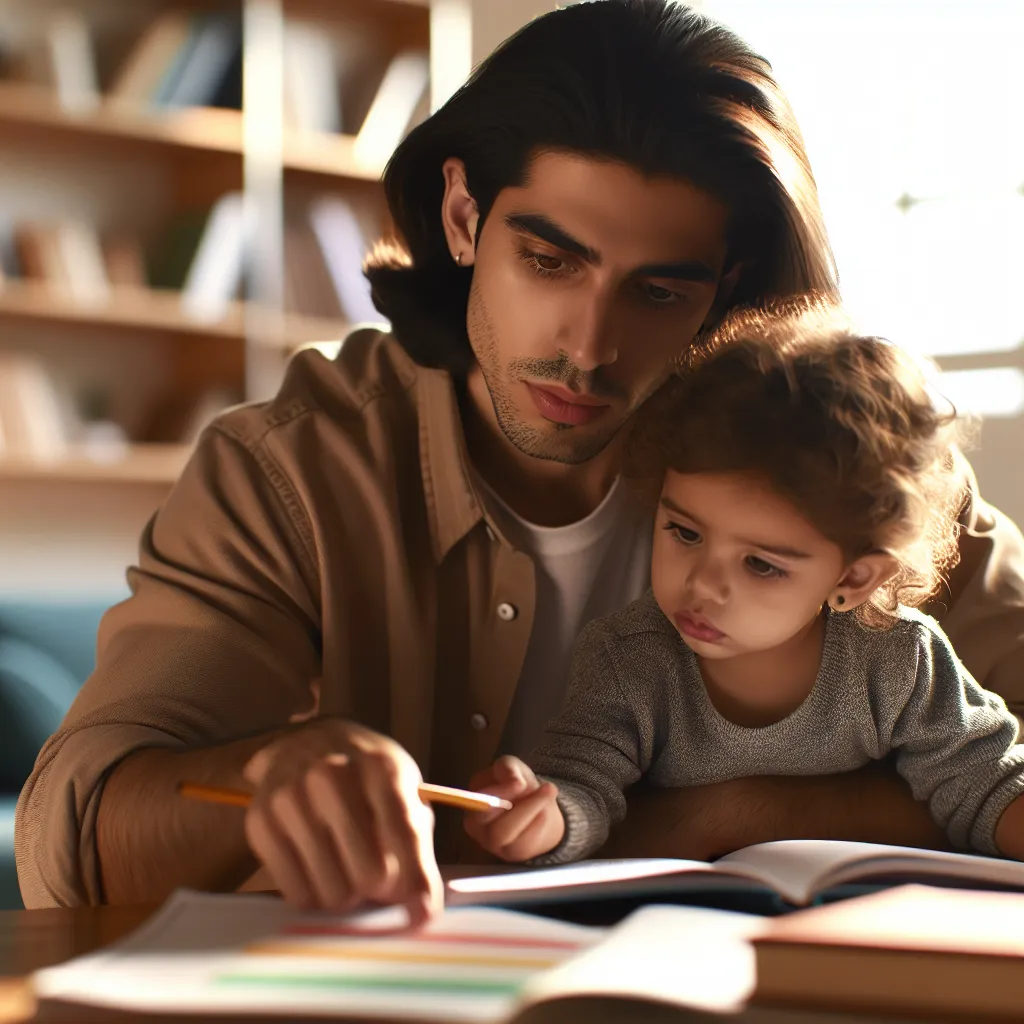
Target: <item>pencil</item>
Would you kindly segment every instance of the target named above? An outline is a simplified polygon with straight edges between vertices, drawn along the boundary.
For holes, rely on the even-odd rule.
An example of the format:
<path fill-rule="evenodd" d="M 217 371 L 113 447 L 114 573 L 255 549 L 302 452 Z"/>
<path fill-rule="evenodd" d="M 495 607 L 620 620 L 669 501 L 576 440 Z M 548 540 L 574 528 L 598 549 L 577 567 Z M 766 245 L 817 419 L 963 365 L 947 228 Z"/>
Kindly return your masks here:
<path fill-rule="evenodd" d="M 470 811 L 507 810 L 512 809 L 512 804 L 507 800 L 495 796 L 427 783 L 421 783 L 418 788 L 420 797 L 428 802 L 444 804 Z M 242 790 L 206 785 L 185 781 L 178 784 L 178 791 L 180 795 L 187 798 L 228 805 L 246 807 L 250 804 L 252 798 L 250 793 Z"/>

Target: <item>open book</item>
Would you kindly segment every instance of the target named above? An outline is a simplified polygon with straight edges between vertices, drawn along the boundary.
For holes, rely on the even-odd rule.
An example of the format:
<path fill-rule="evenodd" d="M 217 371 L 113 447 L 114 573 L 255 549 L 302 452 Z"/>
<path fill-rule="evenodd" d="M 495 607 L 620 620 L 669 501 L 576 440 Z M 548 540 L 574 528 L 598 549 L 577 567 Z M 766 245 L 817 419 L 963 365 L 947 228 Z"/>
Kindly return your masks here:
<path fill-rule="evenodd" d="M 712 862 L 665 859 L 630 859 L 583 862 L 547 868 L 506 870 L 496 874 L 448 878 L 447 904 L 454 906 L 486 903 L 510 906 L 614 897 L 684 896 L 689 893 L 721 891 L 771 892 L 792 905 L 803 906 L 844 885 L 914 882 L 977 888 L 1024 890 L 1024 863 L 980 856 L 865 843 L 819 840 L 786 840 L 749 846 Z"/>
<path fill-rule="evenodd" d="M 754 958 L 751 940 L 766 920 L 750 915 L 699 908 L 652 906 L 639 910 L 612 929 L 588 927 L 493 907 L 451 908 L 418 932 L 403 931 L 405 912 L 392 908 L 340 917 L 323 913 L 301 913 L 273 897 L 178 892 L 142 928 L 112 947 L 36 973 L 32 982 L 37 999 L 73 1006 L 76 1020 L 106 1019 L 108 1012 L 259 1016 L 263 1017 L 541 1024 L 545 1022 L 662 1020 L 670 1008 L 676 1019 L 691 1020 L 740 1011 L 754 988 Z"/>

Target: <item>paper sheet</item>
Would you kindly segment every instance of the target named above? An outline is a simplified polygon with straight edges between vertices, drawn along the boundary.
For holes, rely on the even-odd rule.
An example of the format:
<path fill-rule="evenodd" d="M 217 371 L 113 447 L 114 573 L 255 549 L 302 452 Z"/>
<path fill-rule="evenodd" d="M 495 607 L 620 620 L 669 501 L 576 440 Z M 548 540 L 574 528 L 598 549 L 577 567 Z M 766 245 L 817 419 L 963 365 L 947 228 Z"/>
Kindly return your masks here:
<path fill-rule="evenodd" d="M 601 939 L 606 930 L 558 922 L 502 909 L 479 907 L 450 909 L 419 932 L 396 934 L 406 920 L 404 910 L 388 909 L 345 917 L 298 913 L 276 898 L 238 895 L 218 896 L 183 891 L 176 893 L 152 920 L 117 946 L 38 973 L 33 979 L 37 997 L 153 1012 L 257 1012 L 288 1015 L 321 1014 L 404 1017 L 413 1020 L 497 1022 L 508 1019 L 528 978 L 562 963 Z"/>

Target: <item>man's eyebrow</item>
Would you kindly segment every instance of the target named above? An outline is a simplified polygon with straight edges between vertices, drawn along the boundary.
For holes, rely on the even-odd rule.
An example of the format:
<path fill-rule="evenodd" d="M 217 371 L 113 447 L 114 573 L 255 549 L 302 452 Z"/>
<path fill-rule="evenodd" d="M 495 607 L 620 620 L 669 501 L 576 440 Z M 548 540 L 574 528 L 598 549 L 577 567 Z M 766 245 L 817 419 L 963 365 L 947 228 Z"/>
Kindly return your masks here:
<path fill-rule="evenodd" d="M 713 268 L 698 260 L 685 260 L 683 261 L 645 265 L 638 268 L 633 272 L 633 277 L 644 278 L 683 280 L 701 283 L 714 283 L 719 278 Z"/>
<path fill-rule="evenodd" d="M 601 264 L 601 257 L 599 253 L 574 237 L 544 214 L 508 214 L 503 221 L 510 230 L 528 233 L 554 246 L 572 254 L 589 263 L 596 265 Z"/>
<path fill-rule="evenodd" d="M 812 558 L 812 556 L 807 552 L 785 546 L 768 544 L 749 539 L 740 539 L 739 544 L 754 548 L 784 558 L 790 558 L 795 560 Z M 663 496 L 660 502 L 662 506 L 671 511 L 690 520 L 703 528 L 703 524 L 698 517 L 679 506 L 669 498 Z"/>

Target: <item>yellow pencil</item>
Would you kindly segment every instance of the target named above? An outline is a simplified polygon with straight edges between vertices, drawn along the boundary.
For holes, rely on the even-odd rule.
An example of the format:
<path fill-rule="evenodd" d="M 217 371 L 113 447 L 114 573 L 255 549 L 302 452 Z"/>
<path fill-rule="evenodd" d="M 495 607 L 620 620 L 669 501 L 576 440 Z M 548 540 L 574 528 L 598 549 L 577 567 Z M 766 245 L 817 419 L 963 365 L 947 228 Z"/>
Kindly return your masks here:
<path fill-rule="evenodd" d="M 507 800 L 495 796 L 427 783 L 421 783 L 418 788 L 420 797 L 428 802 L 444 804 L 471 811 L 508 810 L 512 808 L 512 804 Z M 242 790 L 211 786 L 186 781 L 178 784 L 178 792 L 183 797 L 217 803 L 242 807 L 246 807 L 250 804 L 252 797 L 250 793 Z"/>

